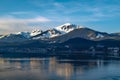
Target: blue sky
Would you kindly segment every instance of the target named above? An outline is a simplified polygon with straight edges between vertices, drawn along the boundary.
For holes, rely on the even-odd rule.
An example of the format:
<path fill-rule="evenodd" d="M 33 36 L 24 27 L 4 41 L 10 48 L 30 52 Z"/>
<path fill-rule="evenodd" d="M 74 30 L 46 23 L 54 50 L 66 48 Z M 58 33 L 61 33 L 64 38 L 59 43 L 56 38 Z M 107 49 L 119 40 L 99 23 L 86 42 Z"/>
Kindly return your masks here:
<path fill-rule="evenodd" d="M 34 29 L 41 29 L 45 30 L 65 23 L 71 23 L 88 27 L 93 29 L 96 30 L 110 33 L 115 32 L 120 32 L 120 0 L 0 0 L 0 34 L 17 32 L 20 31 L 30 31 Z"/>

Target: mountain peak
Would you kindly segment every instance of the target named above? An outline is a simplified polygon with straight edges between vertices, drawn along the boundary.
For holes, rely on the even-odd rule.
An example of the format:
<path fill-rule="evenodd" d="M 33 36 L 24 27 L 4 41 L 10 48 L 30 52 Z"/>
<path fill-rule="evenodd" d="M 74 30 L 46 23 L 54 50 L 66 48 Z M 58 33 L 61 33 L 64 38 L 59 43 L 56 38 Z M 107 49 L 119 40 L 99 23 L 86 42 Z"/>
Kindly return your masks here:
<path fill-rule="evenodd" d="M 85 28 L 82 26 L 78 26 L 74 24 L 68 23 L 66 23 L 62 25 L 55 28 L 57 30 L 63 33 L 63 34 L 68 33 L 73 30 L 76 29 Z"/>
<path fill-rule="evenodd" d="M 33 36 L 35 36 L 42 33 L 44 31 L 37 29 L 39 30 L 33 30 L 30 35 Z"/>

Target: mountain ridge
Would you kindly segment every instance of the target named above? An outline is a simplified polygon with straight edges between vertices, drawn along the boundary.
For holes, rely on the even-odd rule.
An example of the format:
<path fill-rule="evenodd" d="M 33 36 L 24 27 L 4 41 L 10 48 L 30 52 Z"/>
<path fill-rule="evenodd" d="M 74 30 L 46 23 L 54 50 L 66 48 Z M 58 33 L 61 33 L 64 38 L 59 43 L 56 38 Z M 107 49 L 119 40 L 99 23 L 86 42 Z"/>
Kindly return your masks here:
<path fill-rule="evenodd" d="M 73 24 L 69 23 L 65 23 L 65 24 L 58 26 L 52 29 L 49 29 L 45 31 L 41 30 L 35 30 L 31 32 L 20 32 L 12 34 L 4 35 L 0 35 L 0 41 L 16 42 L 30 40 L 35 40 L 39 39 L 42 40 L 46 40 L 50 42 L 63 42 L 72 38 L 74 38 L 78 37 L 90 40 L 98 41 L 100 40 L 111 39 L 120 40 L 120 36 L 119 33 L 113 33 L 109 34 L 105 32 L 100 32 L 86 27 L 80 26 Z"/>

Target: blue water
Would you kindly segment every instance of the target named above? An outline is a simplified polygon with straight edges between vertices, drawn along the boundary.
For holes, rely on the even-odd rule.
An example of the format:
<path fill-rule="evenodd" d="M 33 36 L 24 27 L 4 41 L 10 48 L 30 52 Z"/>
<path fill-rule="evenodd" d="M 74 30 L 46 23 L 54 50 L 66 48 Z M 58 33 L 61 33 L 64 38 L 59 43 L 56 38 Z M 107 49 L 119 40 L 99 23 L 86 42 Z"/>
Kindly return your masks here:
<path fill-rule="evenodd" d="M 113 61 L 95 60 L 77 60 L 61 59 L 57 59 L 54 57 L 50 58 L 0 58 L 0 80 L 120 80 L 120 61 Z"/>

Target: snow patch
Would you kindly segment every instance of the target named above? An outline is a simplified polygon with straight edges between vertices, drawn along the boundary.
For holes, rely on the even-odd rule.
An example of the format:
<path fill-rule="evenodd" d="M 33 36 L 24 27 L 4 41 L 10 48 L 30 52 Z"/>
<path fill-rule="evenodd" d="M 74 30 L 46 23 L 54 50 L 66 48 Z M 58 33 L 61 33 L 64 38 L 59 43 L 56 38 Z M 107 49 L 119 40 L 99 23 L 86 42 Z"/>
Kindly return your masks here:
<path fill-rule="evenodd" d="M 21 35 L 25 37 L 26 38 L 30 38 L 31 37 L 29 32 L 19 32 L 12 35 Z"/>
<path fill-rule="evenodd" d="M 35 30 L 31 32 L 30 35 L 31 36 L 35 36 L 42 33 L 44 31 L 40 30 Z"/>
<path fill-rule="evenodd" d="M 98 33 L 96 37 L 96 38 L 100 38 L 104 37 L 102 34 Z"/>
<path fill-rule="evenodd" d="M 82 26 L 78 26 L 70 23 L 66 23 L 62 25 L 55 28 L 57 30 L 61 32 L 61 34 L 65 34 L 70 32 L 76 29 L 85 28 Z"/>

